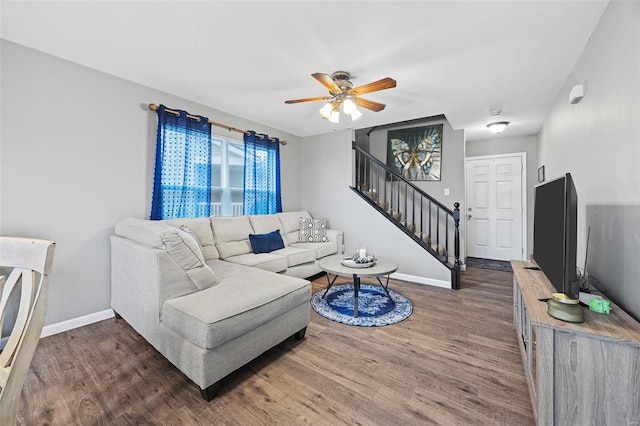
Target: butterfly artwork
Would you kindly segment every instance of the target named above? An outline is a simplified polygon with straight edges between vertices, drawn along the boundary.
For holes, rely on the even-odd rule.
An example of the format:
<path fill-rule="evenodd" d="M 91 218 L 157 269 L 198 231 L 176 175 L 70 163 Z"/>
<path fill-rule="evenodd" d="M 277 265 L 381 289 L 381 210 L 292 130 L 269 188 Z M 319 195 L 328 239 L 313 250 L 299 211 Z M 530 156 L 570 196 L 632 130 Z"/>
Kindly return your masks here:
<path fill-rule="evenodd" d="M 387 165 L 404 178 L 413 181 L 440 181 L 441 173 L 442 124 L 429 126 L 394 130 L 388 132 L 388 148 Z"/>

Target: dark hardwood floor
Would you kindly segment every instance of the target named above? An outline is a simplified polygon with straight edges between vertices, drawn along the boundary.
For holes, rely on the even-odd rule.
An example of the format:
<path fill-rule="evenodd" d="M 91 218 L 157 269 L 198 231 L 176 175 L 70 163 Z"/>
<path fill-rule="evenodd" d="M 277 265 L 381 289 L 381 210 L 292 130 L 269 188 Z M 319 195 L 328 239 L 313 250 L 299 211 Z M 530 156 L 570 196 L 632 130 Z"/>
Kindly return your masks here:
<path fill-rule="evenodd" d="M 201 399 L 199 389 L 144 340 L 123 320 L 112 319 L 41 339 L 23 389 L 18 423 L 28 425 L 119 425 L 142 424 L 171 425 L 305 425 L 530 425 L 534 422 L 512 318 L 512 273 L 469 268 L 462 274 L 462 289 L 457 291 L 392 280 L 390 286 L 413 302 L 413 313 L 407 320 L 394 325 L 376 328 L 354 327 L 332 322 L 311 311 L 311 321 L 304 340 L 289 339 L 226 378 L 218 397 L 208 403 Z M 313 281 L 314 292 L 326 286 L 326 277 Z"/>

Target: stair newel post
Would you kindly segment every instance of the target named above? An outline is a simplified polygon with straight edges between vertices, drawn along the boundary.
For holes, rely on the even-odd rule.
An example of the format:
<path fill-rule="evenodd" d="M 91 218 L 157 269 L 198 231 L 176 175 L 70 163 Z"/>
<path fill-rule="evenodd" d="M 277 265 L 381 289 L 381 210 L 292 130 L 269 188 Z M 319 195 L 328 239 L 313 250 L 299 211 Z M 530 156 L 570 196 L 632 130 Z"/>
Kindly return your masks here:
<path fill-rule="evenodd" d="M 455 261 L 454 266 L 452 270 L 452 289 L 460 289 L 460 237 L 459 232 L 460 210 L 460 203 L 455 201 L 454 206 L 453 216 L 454 222 L 454 251 Z"/>

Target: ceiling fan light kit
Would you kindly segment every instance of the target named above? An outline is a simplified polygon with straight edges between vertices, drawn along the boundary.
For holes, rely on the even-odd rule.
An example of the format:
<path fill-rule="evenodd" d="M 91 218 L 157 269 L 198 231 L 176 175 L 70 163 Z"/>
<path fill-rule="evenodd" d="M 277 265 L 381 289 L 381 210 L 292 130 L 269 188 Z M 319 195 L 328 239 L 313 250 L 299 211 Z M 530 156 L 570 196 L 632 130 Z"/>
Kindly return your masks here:
<path fill-rule="evenodd" d="M 357 110 L 357 106 L 356 105 L 350 98 L 346 98 L 343 102 L 342 104 L 343 112 L 346 114 L 350 114 Z"/>
<path fill-rule="evenodd" d="M 326 103 L 319 111 L 321 116 L 326 119 L 328 119 L 330 116 L 333 110 L 333 107 L 331 103 Z"/>
<path fill-rule="evenodd" d="M 338 108 L 334 108 L 331 113 L 328 119 L 328 121 L 332 123 L 337 124 L 339 123 L 339 112 Z"/>
<path fill-rule="evenodd" d="M 363 116 L 362 112 L 356 109 L 350 114 L 351 116 L 352 121 L 354 121 Z"/>
<path fill-rule="evenodd" d="M 386 105 L 361 98 L 360 95 L 395 87 L 397 82 L 389 77 L 354 88 L 350 80 L 350 73 L 343 71 L 337 71 L 330 75 L 322 73 L 317 73 L 311 74 L 314 78 L 329 90 L 330 96 L 324 96 L 291 100 L 284 101 L 288 104 L 322 100 L 327 101 L 325 105 L 318 110 L 322 117 L 330 122 L 335 124 L 339 123 L 340 109 L 342 106 L 342 112 L 350 116 L 352 121 L 359 119 L 363 114 L 357 107 L 359 106 L 363 108 L 378 112 L 384 109 Z"/>

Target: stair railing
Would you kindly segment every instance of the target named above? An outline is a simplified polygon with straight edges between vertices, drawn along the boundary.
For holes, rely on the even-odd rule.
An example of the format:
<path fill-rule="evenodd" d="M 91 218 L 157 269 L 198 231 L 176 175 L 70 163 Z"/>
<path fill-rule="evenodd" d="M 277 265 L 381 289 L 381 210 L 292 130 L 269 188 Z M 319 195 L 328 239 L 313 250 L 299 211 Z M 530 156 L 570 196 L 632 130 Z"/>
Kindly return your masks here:
<path fill-rule="evenodd" d="M 352 189 L 405 233 L 424 248 L 443 264 L 452 271 L 452 288 L 458 289 L 460 285 L 460 245 L 459 224 L 460 214 L 458 202 L 454 203 L 454 210 L 450 209 L 397 173 L 381 161 L 354 144 L 355 157 L 354 180 Z M 449 252 L 452 247 L 453 255 Z"/>

